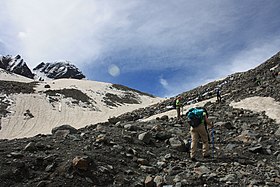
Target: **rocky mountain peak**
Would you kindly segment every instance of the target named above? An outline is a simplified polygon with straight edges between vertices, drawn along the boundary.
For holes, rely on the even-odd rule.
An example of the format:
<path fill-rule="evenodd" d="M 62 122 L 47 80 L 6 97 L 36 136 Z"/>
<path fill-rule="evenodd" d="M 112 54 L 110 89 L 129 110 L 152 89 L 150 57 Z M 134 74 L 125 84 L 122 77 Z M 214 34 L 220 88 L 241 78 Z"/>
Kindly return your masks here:
<path fill-rule="evenodd" d="M 1 68 L 7 71 L 27 77 L 33 79 L 34 77 L 34 75 L 27 65 L 21 57 L 20 55 L 16 55 L 15 57 L 9 55 L 5 56 L 1 56 L 0 54 L 0 68 Z"/>
<path fill-rule="evenodd" d="M 68 61 L 60 61 L 58 62 L 50 63 L 46 63 L 42 62 L 32 70 L 38 75 L 38 76 L 43 78 L 44 76 L 51 79 L 71 78 L 77 79 L 81 79 L 85 78 L 85 76 L 76 66 L 72 64 Z"/>
<path fill-rule="evenodd" d="M 77 79 L 81 79 L 85 78 L 85 75 L 74 65 L 70 63 L 72 62 L 66 61 L 59 61 L 52 63 L 48 63 L 42 62 L 33 69 L 33 71 L 29 68 L 25 61 L 24 61 L 20 55 L 13 56 L 9 55 L 4 56 L 0 54 L 0 68 L 1 68 L 9 72 L 11 72 L 29 78 L 37 80 L 53 79 L 70 78 Z"/>

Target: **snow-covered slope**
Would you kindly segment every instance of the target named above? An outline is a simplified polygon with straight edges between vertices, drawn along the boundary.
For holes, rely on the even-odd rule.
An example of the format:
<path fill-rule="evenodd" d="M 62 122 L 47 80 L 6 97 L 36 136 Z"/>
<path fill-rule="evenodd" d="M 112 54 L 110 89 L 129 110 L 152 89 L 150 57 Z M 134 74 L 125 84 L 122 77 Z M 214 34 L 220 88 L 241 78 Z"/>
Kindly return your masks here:
<path fill-rule="evenodd" d="M 26 77 L 21 75 L 15 74 L 0 68 L 0 80 L 11 81 L 26 82 L 30 82 L 34 81 L 33 79 L 29 78 Z"/>
<path fill-rule="evenodd" d="M 9 101 L 8 114 L 2 117 L 1 122 L 0 138 L 4 138 L 7 139 L 29 137 L 39 134 L 49 134 L 53 128 L 64 124 L 68 124 L 76 128 L 80 128 L 89 125 L 107 121 L 110 117 L 117 116 L 135 109 L 145 107 L 156 103 L 162 100 L 161 98 L 156 98 L 120 85 L 116 85 L 112 84 L 86 80 L 68 79 L 56 79 L 58 80 L 44 81 L 37 82 L 33 93 L 19 93 L 1 94 L 1 98 L 5 98 L 5 101 Z M 10 83 L 4 82 L 9 78 L 6 76 L 10 76 L 9 81 L 14 80 L 19 81 L 19 76 L 12 74 L 6 74 L 1 71 L 0 74 L 0 83 L 9 85 Z M 31 86 L 31 82 L 29 83 L 25 83 L 27 87 Z M 23 78 L 20 82 L 29 82 Z"/>

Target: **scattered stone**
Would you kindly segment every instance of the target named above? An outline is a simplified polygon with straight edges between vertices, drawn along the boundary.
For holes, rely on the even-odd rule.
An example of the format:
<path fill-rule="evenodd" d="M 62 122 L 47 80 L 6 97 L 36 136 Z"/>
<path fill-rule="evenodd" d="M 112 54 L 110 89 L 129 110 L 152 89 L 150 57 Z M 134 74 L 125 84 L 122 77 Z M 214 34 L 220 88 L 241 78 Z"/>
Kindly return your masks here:
<path fill-rule="evenodd" d="M 77 129 L 76 129 L 73 127 L 69 125 L 62 125 L 57 127 L 56 127 L 51 130 L 53 131 L 51 131 L 53 135 L 57 132 L 55 131 L 62 130 L 68 130 L 70 134 L 76 134 L 78 132 Z"/>
<path fill-rule="evenodd" d="M 236 175 L 234 174 L 229 174 L 225 176 L 226 177 L 220 178 L 221 183 L 222 182 L 231 182 L 236 180 Z"/>
<path fill-rule="evenodd" d="M 138 139 L 142 141 L 147 144 L 149 144 L 151 140 L 152 136 L 152 134 L 148 132 L 144 132 L 144 133 L 139 134 Z"/>
<path fill-rule="evenodd" d="M 159 119 L 163 121 L 168 121 L 169 117 L 167 115 L 164 115 Z"/>
<path fill-rule="evenodd" d="M 186 152 L 187 151 L 186 146 L 183 141 L 182 141 L 176 137 L 171 138 L 169 140 L 169 144 L 170 142 L 171 147 L 177 150 L 182 152 Z"/>
<path fill-rule="evenodd" d="M 15 158 L 21 158 L 25 156 L 20 152 L 12 152 L 8 155 L 10 155 L 10 157 Z"/>
<path fill-rule="evenodd" d="M 274 134 L 277 136 L 280 136 L 280 126 Z"/>
<path fill-rule="evenodd" d="M 210 172 L 210 170 L 205 166 L 204 165 L 194 168 L 194 172 L 200 175 L 205 174 L 211 173 Z"/>
<path fill-rule="evenodd" d="M 142 170 L 146 173 L 153 174 L 157 172 L 156 168 L 149 166 L 142 165 L 140 166 L 141 170 Z"/>
<path fill-rule="evenodd" d="M 90 162 L 89 158 L 88 157 L 84 157 L 76 156 L 72 161 L 72 163 L 75 169 L 76 168 L 82 170 L 88 170 L 88 169 Z"/>
<path fill-rule="evenodd" d="M 26 151 L 33 152 L 37 150 L 37 149 L 34 142 L 30 142 L 25 146 L 24 151 Z"/>
<path fill-rule="evenodd" d="M 156 184 L 155 183 L 153 180 L 153 179 L 151 176 L 147 176 L 144 182 L 145 186 L 146 187 L 155 187 Z"/>
<path fill-rule="evenodd" d="M 163 186 L 164 182 L 164 180 L 162 176 L 155 176 L 154 180 L 153 180 L 156 185 L 156 187 L 160 187 Z"/>
<path fill-rule="evenodd" d="M 250 152 L 257 153 L 262 153 L 263 152 L 263 148 L 262 145 L 258 145 L 253 147 L 252 147 L 248 149 Z"/>

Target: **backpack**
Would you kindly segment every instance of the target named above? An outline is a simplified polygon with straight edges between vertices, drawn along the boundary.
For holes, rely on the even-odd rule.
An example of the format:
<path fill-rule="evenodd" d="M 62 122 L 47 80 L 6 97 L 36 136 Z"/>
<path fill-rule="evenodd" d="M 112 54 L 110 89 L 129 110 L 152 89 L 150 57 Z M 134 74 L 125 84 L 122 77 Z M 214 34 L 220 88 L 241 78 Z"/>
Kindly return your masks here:
<path fill-rule="evenodd" d="M 203 108 L 193 108 L 189 109 L 188 113 L 187 111 L 188 122 L 192 128 L 193 126 L 194 128 L 199 126 L 202 122 L 204 116 L 203 115 L 204 111 L 205 112 Z"/>
<path fill-rule="evenodd" d="M 204 111 L 206 115 L 206 117 L 210 116 L 208 114 L 208 112 L 205 107 L 197 107 L 195 108 L 200 109 L 204 110 Z"/>

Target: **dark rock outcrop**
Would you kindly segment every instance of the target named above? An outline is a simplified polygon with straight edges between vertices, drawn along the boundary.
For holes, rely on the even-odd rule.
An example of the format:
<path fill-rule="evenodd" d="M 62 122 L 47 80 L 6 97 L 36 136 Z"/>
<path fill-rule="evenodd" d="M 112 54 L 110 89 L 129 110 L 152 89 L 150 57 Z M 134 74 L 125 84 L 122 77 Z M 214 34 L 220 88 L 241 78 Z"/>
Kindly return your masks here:
<path fill-rule="evenodd" d="M 34 75 L 27 65 L 21 57 L 22 56 L 18 55 L 14 57 L 8 55 L 6 56 L 0 56 L 0 68 L 1 68 L 9 72 L 10 72 L 27 77 L 28 78 L 33 79 L 34 77 Z"/>
<path fill-rule="evenodd" d="M 53 79 L 70 78 L 77 79 L 81 79 L 85 78 L 85 75 L 75 66 L 66 61 L 66 62 L 45 63 L 43 62 L 41 63 L 32 70 L 38 74 L 38 72 L 39 72 L 49 78 Z"/>

